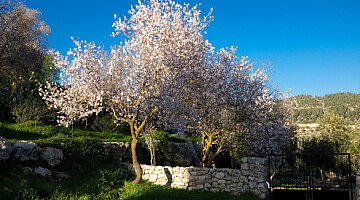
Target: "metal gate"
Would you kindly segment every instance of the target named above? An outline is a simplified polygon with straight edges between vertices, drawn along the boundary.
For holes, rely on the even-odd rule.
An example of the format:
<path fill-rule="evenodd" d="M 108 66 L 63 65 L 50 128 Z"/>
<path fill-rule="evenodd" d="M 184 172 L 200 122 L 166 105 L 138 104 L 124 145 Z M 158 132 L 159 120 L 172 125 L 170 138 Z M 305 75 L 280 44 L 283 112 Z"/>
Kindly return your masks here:
<path fill-rule="evenodd" d="M 339 153 L 323 154 L 314 153 L 310 154 L 272 154 L 268 155 L 268 172 L 270 195 L 274 200 L 283 199 L 304 199 L 309 200 L 336 199 L 353 200 L 352 176 L 350 154 L 348 153 Z"/>

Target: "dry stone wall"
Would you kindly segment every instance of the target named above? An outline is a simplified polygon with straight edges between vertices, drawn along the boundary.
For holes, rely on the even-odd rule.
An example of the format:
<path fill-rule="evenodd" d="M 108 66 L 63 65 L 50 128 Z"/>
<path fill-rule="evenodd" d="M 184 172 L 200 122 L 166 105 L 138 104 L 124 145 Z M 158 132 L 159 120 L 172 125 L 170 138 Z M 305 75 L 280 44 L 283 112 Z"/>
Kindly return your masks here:
<path fill-rule="evenodd" d="M 242 159 L 241 169 L 213 168 L 183 167 L 154 166 L 146 165 L 141 165 L 143 170 L 143 179 L 159 185 L 168 185 L 177 188 L 182 188 L 190 190 L 203 190 L 215 192 L 229 192 L 236 195 L 245 192 L 250 192 L 254 193 L 262 198 L 265 198 L 268 192 L 266 180 L 267 174 L 266 159 L 251 157 L 246 157 Z"/>

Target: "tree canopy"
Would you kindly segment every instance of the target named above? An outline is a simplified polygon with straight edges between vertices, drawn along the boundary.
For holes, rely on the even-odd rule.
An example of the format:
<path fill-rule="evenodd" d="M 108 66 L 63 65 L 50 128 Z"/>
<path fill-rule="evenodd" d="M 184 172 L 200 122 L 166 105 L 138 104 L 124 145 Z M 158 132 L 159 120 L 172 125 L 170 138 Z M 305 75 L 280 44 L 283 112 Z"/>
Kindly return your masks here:
<path fill-rule="evenodd" d="M 106 108 L 116 119 L 129 125 L 132 138 L 131 144 L 133 165 L 136 173 L 135 184 L 141 180 L 141 167 L 137 159 L 136 148 L 139 138 L 146 126 L 157 126 L 166 129 L 175 129 L 179 131 L 194 130 L 202 134 L 203 154 L 203 166 L 209 166 L 215 156 L 224 149 L 237 153 L 243 149 L 242 144 L 246 144 L 253 154 L 265 156 L 268 151 L 281 152 L 289 143 L 292 133 L 284 117 L 287 109 L 278 99 L 279 93 L 269 87 L 266 71 L 260 68 L 256 70 L 245 56 L 236 57 L 236 48 L 223 48 L 218 51 L 204 37 L 205 29 L 212 20 L 211 10 L 207 15 L 202 16 L 198 5 L 191 7 L 187 4 L 180 4 L 173 1 L 161 0 L 150 0 L 130 8 L 130 18 L 115 18 L 113 37 L 119 36 L 123 41 L 108 52 L 90 42 L 73 40 L 77 48 L 70 49 L 66 57 L 55 52 L 55 67 L 60 70 L 60 85 L 55 82 L 49 82 L 40 90 L 40 94 L 50 107 L 58 110 L 60 124 L 67 126 Z M 216 153 L 211 152 L 216 145 Z"/>
<path fill-rule="evenodd" d="M 33 90 L 37 91 L 36 86 L 36 82 L 43 79 L 48 70 L 44 69 L 44 64 L 46 53 L 46 49 L 45 45 L 46 41 L 46 35 L 49 33 L 50 29 L 39 17 L 39 12 L 35 10 L 27 8 L 21 3 L 15 3 L 11 1 L 1 1 L 0 4 L 0 94 L 2 115 L 7 115 L 13 104 L 23 101 L 25 97 L 31 94 L 35 94 Z"/>

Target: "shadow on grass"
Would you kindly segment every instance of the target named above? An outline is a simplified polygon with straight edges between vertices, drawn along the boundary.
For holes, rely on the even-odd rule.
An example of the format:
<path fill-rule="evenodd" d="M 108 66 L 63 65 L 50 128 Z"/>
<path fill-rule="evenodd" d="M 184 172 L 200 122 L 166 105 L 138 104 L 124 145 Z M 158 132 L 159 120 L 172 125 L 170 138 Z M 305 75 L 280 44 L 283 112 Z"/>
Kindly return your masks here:
<path fill-rule="evenodd" d="M 0 200 L 27 199 L 117 199 L 121 196 L 119 188 L 123 187 L 125 181 L 129 181 L 133 178 L 130 173 L 117 165 L 109 165 L 108 168 L 104 168 L 94 173 L 89 174 L 76 177 L 71 177 L 64 180 L 58 180 L 32 175 L 26 175 L 19 173 L 13 173 L 0 177 Z"/>
<path fill-rule="evenodd" d="M 0 126 L 0 136 L 10 140 L 36 140 L 41 138 L 45 138 L 45 136 L 35 132 L 29 131 L 18 130 L 7 128 L 9 127 Z"/>

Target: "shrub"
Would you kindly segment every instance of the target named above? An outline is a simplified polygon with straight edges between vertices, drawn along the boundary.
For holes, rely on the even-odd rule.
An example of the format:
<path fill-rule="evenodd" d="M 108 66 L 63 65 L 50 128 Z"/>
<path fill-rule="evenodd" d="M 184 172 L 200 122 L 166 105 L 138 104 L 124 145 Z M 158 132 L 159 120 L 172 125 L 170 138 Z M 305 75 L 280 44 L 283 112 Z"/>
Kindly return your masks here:
<path fill-rule="evenodd" d="M 48 112 L 46 107 L 42 101 L 38 98 L 30 96 L 30 97 L 24 99 L 19 102 L 15 103 L 12 104 L 11 109 L 11 113 L 14 117 L 16 122 L 18 123 L 22 123 L 30 121 L 38 122 L 44 115 Z"/>

